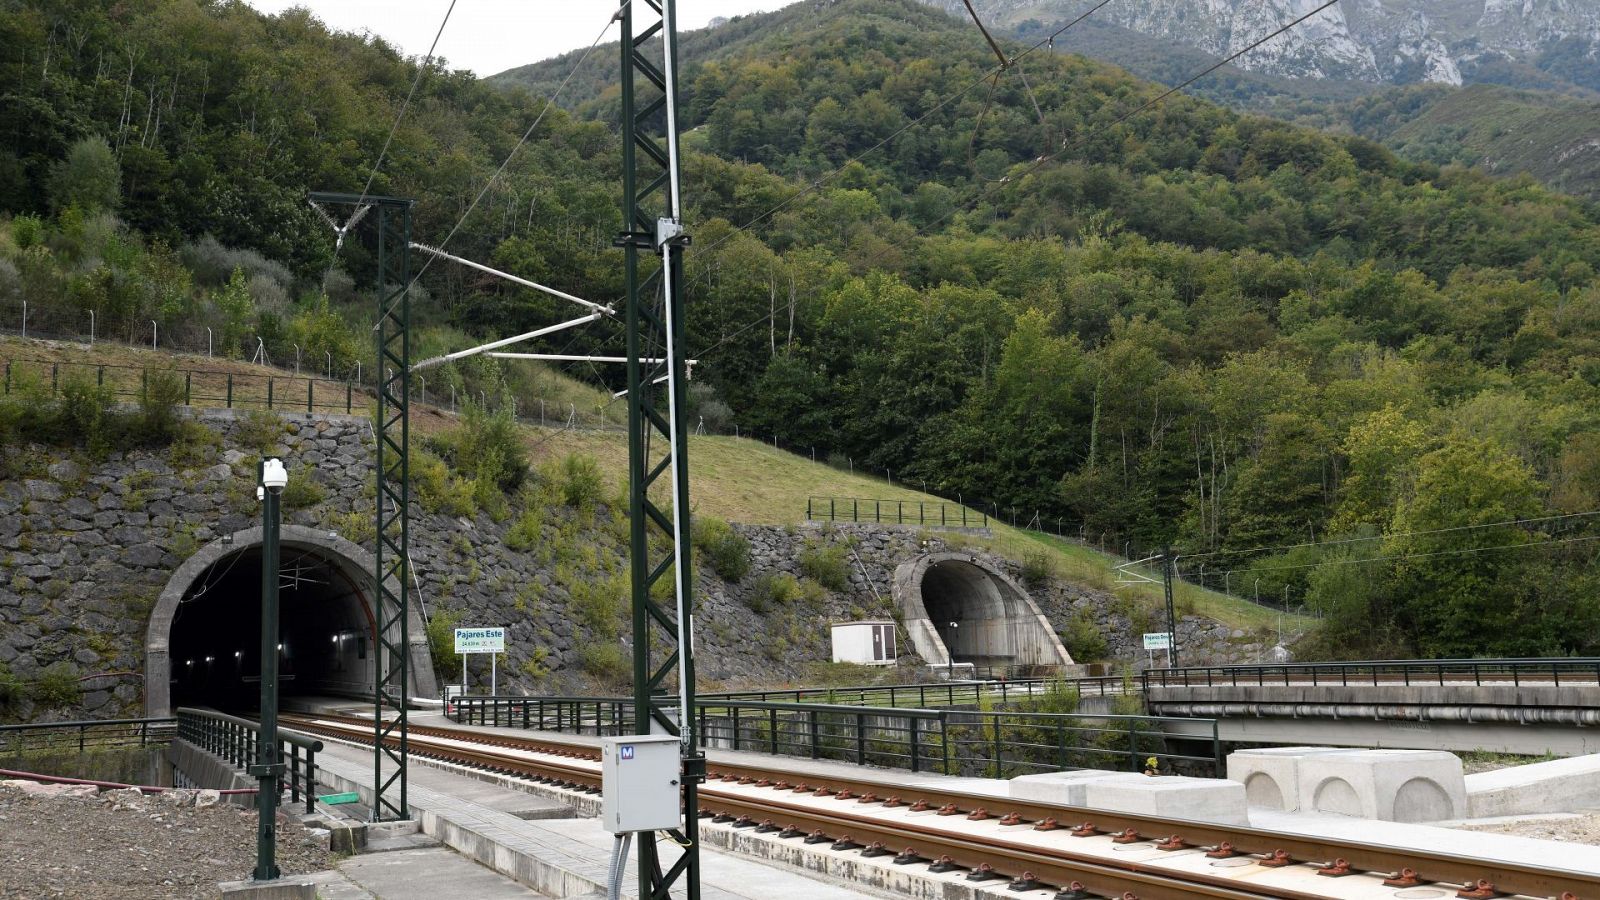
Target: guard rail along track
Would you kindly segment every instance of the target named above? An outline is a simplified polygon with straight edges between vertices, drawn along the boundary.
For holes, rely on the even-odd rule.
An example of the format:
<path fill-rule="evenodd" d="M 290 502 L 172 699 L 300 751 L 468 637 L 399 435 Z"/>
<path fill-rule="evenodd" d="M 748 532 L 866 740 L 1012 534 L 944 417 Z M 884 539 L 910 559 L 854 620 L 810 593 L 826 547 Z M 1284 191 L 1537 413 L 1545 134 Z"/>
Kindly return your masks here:
<path fill-rule="evenodd" d="M 1059 900 L 1086 900 L 1092 896 L 1138 900 L 1268 897 L 1296 900 L 1329 896 L 1250 881 L 1165 869 L 1146 863 L 1030 846 L 996 836 L 956 834 L 947 829 L 862 814 L 872 808 L 934 813 L 932 817 L 1020 826 L 1032 831 L 1069 830 L 1071 837 L 1110 837 L 1115 844 L 1155 842 L 1158 850 L 1202 849 L 1208 859 L 1249 858 L 1266 868 L 1309 867 L 1328 877 L 1364 876 L 1379 879 L 1389 889 L 1448 885 L 1460 900 L 1484 900 L 1512 896 L 1575 900 L 1600 900 L 1600 875 L 1429 851 L 1368 845 L 1355 841 L 1033 802 L 919 786 L 896 787 L 864 779 L 799 775 L 779 769 L 721 762 L 709 765 L 708 782 L 701 792 L 701 817 L 847 850 L 859 848 L 865 856 L 895 855 L 895 863 L 932 863 L 934 871 L 971 869 L 971 880 L 1006 876 L 1016 890 L 1055 886 Z M 411 725 L 410 751 L 422 756 L 533 779 L 567 789 L 597 794 L 600 787 L 599 757 L 589 747 L 516 736 Z M 329 715 L 283 717 L 285 727 L 371 745 L 372 720 Z M 544 760 L 516 754 L 541 754 Z"/>

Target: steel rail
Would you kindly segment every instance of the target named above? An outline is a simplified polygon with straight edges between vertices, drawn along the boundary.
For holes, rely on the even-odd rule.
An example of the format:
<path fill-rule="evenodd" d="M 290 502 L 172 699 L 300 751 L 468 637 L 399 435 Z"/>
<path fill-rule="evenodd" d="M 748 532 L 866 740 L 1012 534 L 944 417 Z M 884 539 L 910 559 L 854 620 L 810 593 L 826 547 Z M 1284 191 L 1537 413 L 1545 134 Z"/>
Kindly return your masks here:
<path fill-rule="evenodd" d="M 1043 849 L 996 837 L 958 835 L 909 822 L 890 823 L 846 812 L 807 808 L 786 803 L 768 802 L 706 788 L 700 796 L 715 807 L 721 807 L 729 821 L 774 831 L 783 823 L 782 835 L 805 834 L 811 843 L 831 838 L 836 849 L 861 849 L 890 850 L 901 847 L 897 860 L 933 863 L 947 862 L 976 873 L 993 872 L 995 876 L 1055 885 L 1070 891 L 1082 891 L 1106 897 L 1127 897 L 1130 892 L 1142 900 L 1185 900 L 1195 898 L 1239 900 L 1268 896 L 1290 900 L 1324 900 L 1325 896 L 1258 884 L 1249 884 L 1250 890 L 1241 890 L 1242 881 L 1201 874 L 1175 871 L 1138 862 L 1094 858 Z M 699 813 L 703 818 L 714 812 L 710 806 Z"/>
<path fill-rule="evenodd" d="M 1016 814 L 1023 823 L 1052 823 L 1085 836 L 1112 834 L 1159 840 L 1175 837 L 1191 845 L 1230 849 L 1233 855 L 1253 855 L 1331 868 L 1342 859 L 1350 874 L 1365 872 L 1404 882 L 1400 887 L 1433 883 L 1463 885 L 1477 891 L 1488 885 L 1493 895 L 1510 894 L 1543 897 L 1600 898 L 1600 874 L 1554 869 L 1506 861 L 1486 860 L 1434 851 L 1378 846 L 1340 838 L 1301 835 L 1221 824 L 1169 819 L 1132 813 L 1076 807 L 940 789 L 924 785 L 903 788 L 868 779 L 831 777 L 809 778 L 762 767 L 718 762 L 709 766 L 708 784 L 731 778 L 748 783 L 772 782 L 772 786 L 848 792 L 859 797 L 872 797 L 906 803 L 922 802 L 933 808 L 951 808 L 961 816 L 981 811 L 996 816 Z"/>
<path fill-rule="evenodd" d="M 1019 824 L 1071 828 L 1079 836 L 1113 835 L 1179 842 L 1209 848 L 1224 856 L 1251 856 L 1314 866 L 1343 874 L 1368 873 L 1381 876 L 1402 888 L 1433 883 L 1459 885 L 1488 897 L 1509 894 L 1570 900 L 1600 898 L 1600 875 L 1414 849 L 1375 846 L 1345 839 L 1307 836 L 1251 828 L 1060 805 L 940 789 L 924 785 L 905 787 L 867 779 L 818 776 L 752 765 L 718 762 L 710 765 L 705 793 L 721 797 L 730 796 L 714 787 L 718 780 L 783 790 L 828 794 L 870 803 L 921 804 L 962 816 L 980 813 L 998 818 L 1015 813 Z M 585 747 L 457 729 L 428 727 L 433 736 L 561 756 L 582 762 L 596 762 L 599 756 Z M 520 761 L 514 767 L 504 756 L 452 750 L 474 757 L 474 765 L 545 778 L 539 767 L 547 766 L 561 777 L 554 779 L 587 789 L 599 787 L 599 773 L 581 765 Z"/>
<path fill-rule="evenodd" d="M 781 821 L 787 837 L 806 837 L 809 843 L 831 842 L 837 850 L 900 848 L 897 861 L 952 865 L 988 877 L 1058 886 L 1065 892 L 1137 900 L 1256 900 L 1264 895 L 1282 900 L 1324 900 L 1324 895 L 1259 885 L 1241 891 L 1238 881 L 1203 874 L 1176 872 L 1138 862 L 1099 858 L 1065 851 L 1047 850 L 1000 838 L 981 835 L 958 835 L 910 822 L 886 822 L 846 811 L 825 810 L 775 799 L 758 799 L 709 787 L 701 792 L 700 818 L 716 817 L 773 832 Z M 575 762 L 520 759 L 485 750 L 438 744 L 413 732 L 410 739 L 412 753 L 466 763 L 489 770 L 530 777 L 570 788 L 599 791 L 601 779 L 598 769 Z M 296 726 L 364 742 L 371 741 L 371 731 L 355 725 L 311 722 Z"/>

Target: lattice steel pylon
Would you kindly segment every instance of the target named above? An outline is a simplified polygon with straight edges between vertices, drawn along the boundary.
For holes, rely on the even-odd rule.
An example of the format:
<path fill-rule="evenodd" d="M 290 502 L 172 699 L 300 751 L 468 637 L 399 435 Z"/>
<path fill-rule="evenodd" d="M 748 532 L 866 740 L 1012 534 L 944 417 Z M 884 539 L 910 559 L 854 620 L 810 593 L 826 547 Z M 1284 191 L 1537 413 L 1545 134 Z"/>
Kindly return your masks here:
<path fill-rule="evenodd" d="M 339 240 L 370 211 L 375 216 L 377 288 L 376 353 L 376 533 L 374 553 L 374 642 L 377 654 L 374 699 L 374 798 L 371 807 L 372 821 L 409 818 L 407 783 L 408 733 L 407 709 L 410 687 L 409 633 L 405 590 L 409 580 L 409 387 L 410 371 L 409 304 L 412 199 L 318 192 L 308 195 L 314 207 L 352 207 L 351 216 L 339 231 Z"/>
<path fill-rule="evenodd" d="M 683 821 L 680 829 L 668 831 L 682 855 L 664 869 L 658 842 L 647 838 L 639 842 L 639 896 L 665 900 L 676 883 L 689 900 L 700 898 L 700 866 L 697 818 L 699 785 L 704 779 L 705 763 L 696 738 L 692 621 L 693 602 L 686 446 L 686 369 L 683 344 L 682 253 L 689 240 L 682 232 L 676 104 L 676 55 L 675 0 L 622 0 L 620 8 L 624 231 L 616 241 L 625 251 L 632 613 L 635 723 L 638 734 L 660 731 L 679 735 L 682 760 Z M 652 587 L 663 578 L 673 578 L 675 605 L 668 611 L 652 598 Z M 677 672 L 677 721 L 655 700 L 666 693 L 673 672 Z M 666 509 L 650 489 L 667 478 L 671 503 Z M 646 250 L 658 256 L 660 263 L 641 276 L 641 255 Z M 665 390 L 656 387 L 658 371 L 646 371 L 647 358 L 665 370 Z"/>

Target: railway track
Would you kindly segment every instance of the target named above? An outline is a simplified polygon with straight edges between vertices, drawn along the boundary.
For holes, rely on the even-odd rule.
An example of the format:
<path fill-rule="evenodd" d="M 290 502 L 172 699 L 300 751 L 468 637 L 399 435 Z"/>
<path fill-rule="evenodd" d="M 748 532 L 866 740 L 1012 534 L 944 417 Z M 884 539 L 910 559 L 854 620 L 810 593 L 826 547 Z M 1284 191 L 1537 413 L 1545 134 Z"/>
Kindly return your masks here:
<path fill-rule="evenodd" d="M 1055 888 L 1057 900 L 1086 900 L 1094 896 L 1129 899 L 1265 897 L 1298 900 L 1316 897 L 1487 900 L 1514 896 L 1576 900 L 1600 900 L 1600 875 L 1341 840 L 992 797 L 921 785 L 897 787 L 865 778 L 815 777 L 755 765 L 711 764 L 698 813 L 714 822 L 872 857 L 889 856 L 899 865 L 926 864 L 933 871 L 965 870 L 968 880 L 1007 879 L 1014 891 Z M 409 749 L 418 755 L 526 777 L 568 789 L 597 793 L 601 784 L 598 755 L 586 747 L 518 736 L 412 725 Z M 371 720 L 336 716 L 284 716 L 284 726 L 370 746 Z"/>

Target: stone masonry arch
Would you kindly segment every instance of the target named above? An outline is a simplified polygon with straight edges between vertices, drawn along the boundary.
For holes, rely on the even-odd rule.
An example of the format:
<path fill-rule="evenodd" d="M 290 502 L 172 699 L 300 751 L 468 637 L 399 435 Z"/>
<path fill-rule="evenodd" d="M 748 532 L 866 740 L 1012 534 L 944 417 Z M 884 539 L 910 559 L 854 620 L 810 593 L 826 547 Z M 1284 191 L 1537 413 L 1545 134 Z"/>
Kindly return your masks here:
<path fill-rule="evenodd" d="M 195 590 L 196 582 L 227 560 L 259 550 L 263 540 L 262 528 L 256 525 L 209 542 L 176 568 L 156 601 L 145 632 L 145 715 L 156 717 L 171 715 L 174 666 L 172 635 L 181 604 Z M 281 555 L 286 559 L 297 552 L 333 573 L 352 600 L 362 606 L 359 618 L 346 611 L 346 620 L 354 618 L 366 646 L 377 647 L 370 634 L 373 556 L 364 549 L 332 532 L 285 523 L 280 532 Z M 410 666 L 410 696 L 437 697 L 438 689 L 422 618 L 411 593 L 391 583 L 390 589 L 407 599 Z M 249 641 L 259 646 L 259 624 L 249 630 Z"/>
<path fill-rule="evenodd" d="M 931 665 L 941 666 L 956 662 L 1001 665 L 1073 665 L 1072 659 L 1036 604 L 1023 588 L 995 566 L 970 553 L 946 552 L 925 554 L 896 567 L 892 590 L 914 648 Z"/>

